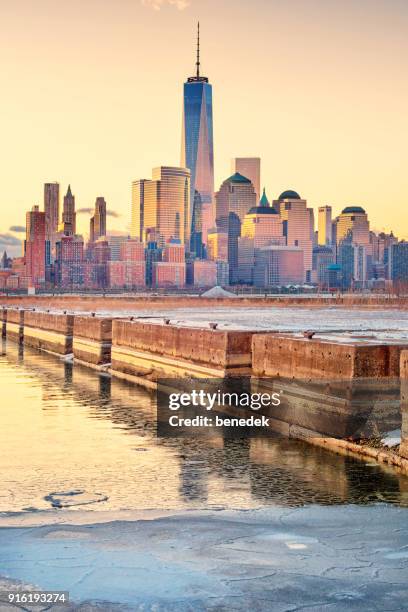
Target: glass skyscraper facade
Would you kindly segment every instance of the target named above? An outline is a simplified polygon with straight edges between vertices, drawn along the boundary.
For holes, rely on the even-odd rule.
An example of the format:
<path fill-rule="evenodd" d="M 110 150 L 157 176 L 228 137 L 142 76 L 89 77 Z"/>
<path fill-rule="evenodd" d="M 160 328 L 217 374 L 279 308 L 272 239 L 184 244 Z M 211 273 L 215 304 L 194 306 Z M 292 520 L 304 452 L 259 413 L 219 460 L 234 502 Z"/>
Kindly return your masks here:
<path fill-rule="evenodd" d="M 208 77 L 200 76 L 199 40 L 198 36 L 196 71 L 196 75 L 188 78 L 184 85 L 183 106 L 183 125 L 181 159 L 181 166 L 189 169 L 191 173 L 190 199 L 191 205 L 191 214 L 190 218 L 192 243 L 197 244 L 197 235 L 201 234 L 202 242 L 206 242 L 207 232 L 214 224 L 214 168 L 213 135 L 212 88 L 208 81 Z"/>

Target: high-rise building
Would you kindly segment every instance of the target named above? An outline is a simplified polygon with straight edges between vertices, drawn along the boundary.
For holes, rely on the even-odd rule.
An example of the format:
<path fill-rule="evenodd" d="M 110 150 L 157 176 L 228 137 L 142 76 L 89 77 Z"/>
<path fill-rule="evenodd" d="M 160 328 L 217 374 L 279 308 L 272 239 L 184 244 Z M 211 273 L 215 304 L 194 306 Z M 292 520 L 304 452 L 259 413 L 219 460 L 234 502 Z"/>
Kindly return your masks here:
<path fill-rule="evenodd" d="M 144 220 L 144 184 L 150 182 L 145 179 L 141 179 L 132 182 L 132 198 L 131 221 L 131 237 L 136 239 L 143 240 Z"/>
<path fill-rule="evenodd" d="M 135 181 L 132 185 L 132 236 L 144 242 L 154 239 L 158 244 L 162 248 L 169 240 L 176 239 L 189 246 L 190 242 L 190 170 L 183 168 L 162 166 L 153 169 L 152 180 Z"/>
<path fill-rule="evenodd" d="M 165 246 L 163 250 L 162 261 L 158 261 L 153 264 L 153 275 L 152 282 L 155 287 L 168 287 L 181 288 L 185 286 L 186 280 L 185 246 L 178 240 L 170 240 Z"/>
<path fill-rule="evenodd" d="M 227 218 L 230 213 L 235 213 L 239 218 L 242 223 L 246 214 L 251 208 L 256 207 L 257 201 L 256 195 L 254 187 L 249 179 L 239 173 L 235 173 L 223 182 L 215 197 L 216 201 L 216 214 L 217 224 L 219 219 Z"/>
<path fill-rule="evenodd" d="M 72 234 L 76 235 L 76 222 L 75 201 L 75 197 L 72 193 L 70 185 L 69 186 L 66 194 L 64 197 L 63 203 L 62 222 L 59 226 L 58 230 L 66 235 Z"/>
<path fill-rule="evenodd" d="M 32 286 L 39 287 L 45 283 L 45 213 L 40 211 L 38 206 L 33 206 L 31 211 L 26 212 L 26 239 L 25 246 L 26 268 L 26 274 L 31 280 Z"/>
<path fill-rule="evenodd" d="M 270 206 L 264 190 L 263 195 L 258 206 L 250 209 L 244 218 L 241 228 L 241 235 L 238 239 L 238 279 L 240 283 L 252 284 L 256 253 L 258 249 L 270 245 L 279 245 L 284 246 L 286 242 L 283 232 L 283 223 L 276 209 Z"/>
<path fill-rule="evenodd" d="M 208 78 L 200 74 L 200 48 L 199 27 L 198 23 L 196 72 L 195 76 L 189 77 L 184 84 L 181 160 L 181 166 L 191 170 L 190 199 L 191 203 L 188 235 L 192 237 L 192 243 L 197 244 L 196 233 L 201 233 L 202 241 L 206 244 L 207 232 L 214 224 L 214 167 L 213 134 L 212 88 Z"/>
<path fill-rule="evenodd" d="M 301 248 L 293 246 L 286 246 L 272 245 L 263 247 L 256 251 L 254 274 L 254 285 L 260 287 L 269 287 L 303 283 L 305 274 L 304 269 L 304 252 Z"/>
<path fill-rule="evenodd" d="M 129 239 L 129 236 L 126 234 L 118 235 L 108 235 L 107 238 L 110 249 L 110 261 L 117 261 L 121 260 L 121 245 Z"/>
<path fill-rule="evenodd" d="M 408 282 L 408 241 L 402 241 L 395 244 L 392 244 L 391 249 L 390 265 L 391 271 L 391 277 L 393 281 L 398 283 L 402 283 L 406 286 Z"/>
<path fill-rule="evenodd" d="M 259 201 L 261 194 L 260 188 L 261 160 L 259 157 L 241 157 L 232 159 L 231 164 L 231 170 L 232 174 L 238 173 L 249 179 L 252 183 L 254 187 L 257 201 Z"/>
<path fill-rule="evenodd" d="M 318 244 L 321 246 L 330 246 L 332 239 L 332 206 L 321 206 L 318 210 Z"/>
<path fill-rule="evenodd" d="M 286 240 L 288 246 L 299 247 L 304 251 L 304 257 L 305 281 L 310 283 L 312 274 L 313 239 L 314 233 L 312 209 L 308 208 L 306 200 L 302 199 L 296 191 L 288 190 L 282 193 L 274 203 L 275 207 L 279 210 L 280 215 L 283 222 L 283 229 Z"/>
<path fill-rule="evenodd" d="M 95 208 L 94 214 L 90 221 L 90 234 L 89 238 L 90 242 L 94 242 L 100 238 L 106 236 L 106 219 L 107 215 L 106 206 L 106 200 L 102 197 L 96 197 Z"/>
<path fill-rule="evenodd" d="M 335 263 L 335 249 L 329 246 L 318 246 L 313 249 L 313 276 L 312 280 L 321 287 L 326 288 L 330 287 L 330 266 Z"/>
<path fill-rule="evenodd" d="M 74 235 L 61 235 L 56 244 L 55 283 L 66 289 L 70 289 L 84 285 L 83 269 L 84 249 L 84 242 L 82 236 Z"/>
<path fill-rule="evenodd" d="M 51 259 L 55 258 L 55 254 L 56 235 L 58 231 L 59 217 L 59 208 L 60 204 L 59 199 L 59 182 L 44 183 L 44 201 L 45 223 L 45 232 L 46 240 L 49 241 L 51 252 Z"/>
<path fill-rule="evenodd" d="M 368 217 L 364 209 L 359 206 L 350 206 L 343 209 L 337 220 L 336 235 L 338 244 L 346 238 L 349 238 L 353 244 L 370 247 L 370 230 Z M 367 249 L 371 252 L 371 248 Z"/>

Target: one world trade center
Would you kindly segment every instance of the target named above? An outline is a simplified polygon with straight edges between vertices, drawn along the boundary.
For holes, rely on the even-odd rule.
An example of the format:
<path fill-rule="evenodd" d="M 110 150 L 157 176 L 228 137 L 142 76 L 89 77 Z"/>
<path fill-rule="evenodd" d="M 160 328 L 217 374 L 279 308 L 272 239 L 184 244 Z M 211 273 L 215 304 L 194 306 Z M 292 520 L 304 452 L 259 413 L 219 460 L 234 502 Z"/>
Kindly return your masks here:
<path fill-rule="evenodd" d="M 184 84 L 181 165 L 191 170 L 191 198 L 190 202 L 191 218 L 191 251 L 201 257 L 203 252 L 202 246 L 207 240 L 207 231 L 214 226 L 214 172 L 212 87 L 207 77 L 200 75 L 200 32 L 198 23 L 197 46 L 196 75 L 188 78 Z"/>

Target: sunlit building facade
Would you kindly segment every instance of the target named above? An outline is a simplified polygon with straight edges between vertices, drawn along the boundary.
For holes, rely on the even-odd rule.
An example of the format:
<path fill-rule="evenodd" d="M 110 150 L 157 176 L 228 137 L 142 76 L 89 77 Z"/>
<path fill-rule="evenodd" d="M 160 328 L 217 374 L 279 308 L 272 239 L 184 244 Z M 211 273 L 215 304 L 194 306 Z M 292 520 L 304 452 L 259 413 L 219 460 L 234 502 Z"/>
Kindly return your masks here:
<path fill-rule="evenodd" d="M 44 183 L 44 201 L 45 223 L 45 232 L 46 240 L 49 241 L 53 260 L 55 257 L 55 246 L 58 229 L 60 201 L 59 190 L 59 182 Z"/>
<path fill-rule="evenodd" d="M 329 246 L 332 241 L 332 206 L 321 206 L 318 210 L 318 246 Z"/>
<path fill-rule="evenodd" d="M 292 190 L 287 190 L 282 193 L 276 201 L 274 201 L 274 205 L 277 209 L 283 222 L 283 229 L 286 240 L 287 246 L 292 247 L 298 247 L 304 251 L 304 268 L 305 274 L 304 281 L 310 282 L 312 276 L 314 223 L 313 210 L 307 207 L 306 199 L 302 199 L 298 193 Z"/>
<path fill-rule="evenodd" d="M 260 187 L 261 171 L 261 159 L 258 157 L 240 157 L 232 159 L 231 166 L 231 170 L 232 174 L 238 173 L 244 176 L 249 179 L 252 183 L 254 187 L 256 195 L 257 201 L 260 199 L 261 195 Z"/>
<path fill-rule="evenodd" d="M 235 173 L 223 182 L 219 190 L 216 194 L 216 214 L 217 224 L 220 219 L 227 218 L 230 213 L 235 213 L 242 223 L 245 216 L 251 208 L 255 207 L 257 203 L 256 193 L 250 180 L 239 173 Z"/>
<path fill-rule="evenodd" d="M 131 233 L 133 237 L 145 242 L 151 241 L 152 237 L 159 247 L 163 247 L 169 240 L 176 239 L 189 246 L 190 239 L 190 171 L 186 168 L 161 166 L 152 170 L 152 180 L 135 181 L 132 186 L 132 228 Z"/>

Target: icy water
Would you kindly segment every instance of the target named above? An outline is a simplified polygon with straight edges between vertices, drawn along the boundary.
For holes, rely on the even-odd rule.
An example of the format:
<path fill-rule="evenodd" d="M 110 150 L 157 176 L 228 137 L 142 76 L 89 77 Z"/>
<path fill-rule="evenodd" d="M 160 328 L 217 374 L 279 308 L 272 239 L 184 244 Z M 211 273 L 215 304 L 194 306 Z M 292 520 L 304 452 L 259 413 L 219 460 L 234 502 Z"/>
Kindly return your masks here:
<path fill-rule="evenodd" d="M 156 434 L 156 411 L 154 394 L 130 384 L 101 375 L 89 369 L 69 364 L 56 357 L 7 343 L 0 358 L 0 513 L 21 512 L 29 513 L 54 507 L 100 511 L 160 509 L 247 509 L 283 506 L 389 503 L 408 507 L 408 480 L 391 469 L 373 462 L 335 455 L 302 443 L 273 436 L 240 440 L 223 438 L 222 434 L 210 439 L 157 439 Z"/>

